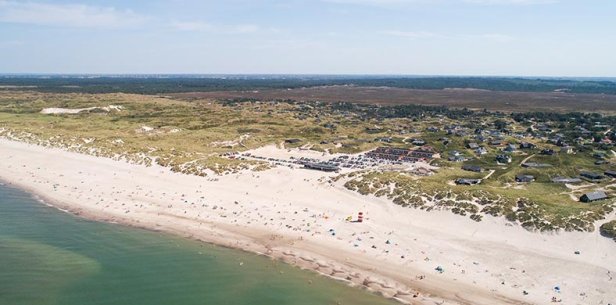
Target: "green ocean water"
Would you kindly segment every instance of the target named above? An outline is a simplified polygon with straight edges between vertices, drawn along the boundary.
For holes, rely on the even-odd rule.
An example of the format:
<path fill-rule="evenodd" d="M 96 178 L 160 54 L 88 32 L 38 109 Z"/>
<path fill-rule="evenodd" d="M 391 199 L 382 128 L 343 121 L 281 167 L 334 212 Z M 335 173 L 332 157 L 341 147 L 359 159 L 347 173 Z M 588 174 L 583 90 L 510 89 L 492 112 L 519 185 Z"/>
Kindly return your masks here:
<path fill-rule="evenodd" d="M 87 304 L 124 305 L 214 305 L 218 304 L 241 305 L 315 305 L 322 304 L 391 305 L 396 303 L 310 272 L 301 270 L 267 258 L 238 251 L 199 243 L 155 232 L 84 220 L 41 204 L 22 191 L 0 185 L 0 305 L 83 305 Z"/>

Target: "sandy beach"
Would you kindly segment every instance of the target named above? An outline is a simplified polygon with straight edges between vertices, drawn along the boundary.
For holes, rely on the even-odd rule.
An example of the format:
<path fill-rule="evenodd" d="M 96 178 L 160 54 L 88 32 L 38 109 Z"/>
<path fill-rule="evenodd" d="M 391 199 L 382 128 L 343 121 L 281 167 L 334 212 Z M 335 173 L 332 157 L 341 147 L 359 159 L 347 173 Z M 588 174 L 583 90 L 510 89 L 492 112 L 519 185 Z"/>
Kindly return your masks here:
<path fill-rule="evenodd" d="M 0 139 L 0 180 L 33 193 L 47 203 L 87 218 L 169 232 L 191 238 L 266 255 L 369 289 L 410 304 L 466 304 L 481 305 L 504 304 L 616 304 L 616 243 L 595 233 L 565 232 L 548 234 L 530 232 L 501 218 L 485 217 L 481 223 L 444 211 L 424 211 L 397 206 L 386 199 L 360 195 L 344 188 L 341 182 L 331 183 L 329 178 L 337 174 L 281 167 L 259 172 L 244 171 L 238 174 L 202 177 L 179 174 L 158 166 L 145 166 Z M 258 153 L 280 156 L 288 152 L 269 146 Z M 363 223 L 345 221 L 350 216 L 356 218 L 359 211 L 365 215 Z M 315 153 L 296 151 L 298 155 Z"/>

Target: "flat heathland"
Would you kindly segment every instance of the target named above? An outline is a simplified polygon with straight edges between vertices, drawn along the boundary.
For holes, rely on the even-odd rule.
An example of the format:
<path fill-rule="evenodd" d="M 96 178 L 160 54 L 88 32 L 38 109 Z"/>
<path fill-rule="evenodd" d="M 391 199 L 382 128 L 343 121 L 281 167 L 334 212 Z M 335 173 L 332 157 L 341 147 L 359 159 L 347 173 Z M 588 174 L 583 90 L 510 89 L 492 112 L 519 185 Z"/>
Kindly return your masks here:
<path fill-rule="evenodd" d="M 202 99 L 206 98 L 217 99 L 252 98 L 263 100 L 286 99 L 301 101 L 347 102 L 391 105 L 414 104 L 437 106 L 444 106 L 480 110 L 485 109 L 493 111 L 516 112 L 539 111 L 560 112 L 560 113 L 577 111 L 582 112 L 616 113 L 616 95 L 598 94 L 578 94 L 559 92 L 520 92 L 454 88 L 439 90 L 423 90 L 385 87 L 330 86 L 287 89 L 274 89 L 239 91 L 225 91 L 182 93 L 173 94 L 175 98 L 190 99 Z"/>

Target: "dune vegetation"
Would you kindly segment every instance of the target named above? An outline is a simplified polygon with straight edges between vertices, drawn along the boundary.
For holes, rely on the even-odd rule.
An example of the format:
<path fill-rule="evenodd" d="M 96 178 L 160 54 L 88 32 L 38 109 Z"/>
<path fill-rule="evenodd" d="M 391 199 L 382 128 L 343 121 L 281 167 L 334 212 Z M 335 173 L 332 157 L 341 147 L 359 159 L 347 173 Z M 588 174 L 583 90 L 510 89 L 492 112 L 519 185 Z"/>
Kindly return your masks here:
<path fill-rule="evenodd" d="M 298 102 L 291 100 L 260 101 L 252 99 L 214 100 L 197 98 L 181 99 L 165 96 L 113 93 L 101 94 L 65 93 L 45 93 L 29 91 L 7 91 L 0 94 L 0 137 L 151 166 L 157 164 L 182 173 L 204 176 L 215 176 L 247 170 L 266 170 L 274 165 L 269 162 L 228 157 L 229 153 L 245 151 L 269 145 L 276 145 L 280 147 L 309 149 L 322 152 L 351 154 L 365 152 L 380 146 L 412 148 L 411 139 L 421 139 L 441 155 L 429 162 L 436 168 L 432 175 L 420 177 L 408 172 L 383 168 L 348 172 L 337 177 L 349 190 L 389 198 L 396 204 L 427 210 L 444 209 L 480 222 L 486 215 L 503 217 L 528 229 L 545 231 L 560 230 L 593 231 L 597 221 L 610 216 L 614 206 L 613 198 L 584 204 L 579 201 L 580 196 L 591 191 L 602 190 L 611 198 L 616 186 L 612 178 L 605 177 L 599 181 L 582 180 L 579 184 L 553 183 L 554 177 L 577 177 L 583 171 L 601 173 L 612 168 L 615 158 L 611 145 L 596 140 L 615 136 L 609 127 L 615 118 L 589 114 L 554 115 L 546 114 L 519 115 L 424 106 L 377 106 L 343 103 Z M 532 143 L 533 149 L 510 151 L 511 163 L 496 163 L 495 157 L 502 154 L 505 143 L 517 146 L 524 142 Z M 563 135 L 563 139 L 571 139 L 575 153 L 558 153 L 560 147 L 549 138 L 555 133 Z M 601 121 L 607 122 L 606 127 L 596 128 L 580 135 L 580 126 Z M 457 185 L 453 182 L 459 178 L 482 179 L 480 184 L 469 186 Z M 536 179 L 530 183 L 515 182 L 516 175 L 531 175 Z M 474 141 L 480 144 L 486 151 L 479 155 L 468 145 Z M 482 167 L 481 173 L 461 170 L 462 164 Z M 487 144 L 491 139 L 477 140 L 487 134 L 490 139 L 495 134 L 501 144 Z M 456 162 L 449 159 L 453 152 L 466 158 L 462 162 Z M 523 167 L 524 163 L 545 164 L 541 168 Z M 553 150 L 554 154 L 543 154 L 544 150 Z"/>

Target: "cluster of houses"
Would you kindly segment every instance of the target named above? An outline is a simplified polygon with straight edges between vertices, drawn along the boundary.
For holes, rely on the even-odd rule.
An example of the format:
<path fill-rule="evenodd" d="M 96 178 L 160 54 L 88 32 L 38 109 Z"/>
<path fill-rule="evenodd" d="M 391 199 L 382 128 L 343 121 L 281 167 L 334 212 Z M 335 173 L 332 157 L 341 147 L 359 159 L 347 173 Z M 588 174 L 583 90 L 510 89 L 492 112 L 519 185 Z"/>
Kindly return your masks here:
<path fill-rule="evenodd" d="M 616 171 L 607 170 L 603 174 L 586 171 L 580 172 L 579 177 L 555 177 L 550 180 L 554 183 L 580 183 L 585 180 L 591 182 L 599 182 L 608 177 L 616 178 Z M 538 148 L 535 144 L 528 142 L 522 142 L 516 145 L 514 144 L 508 144 L 501 148 L 502 153 L 495 156 L 495 161 L 499 164 L 508 164 L 512 162 L 512 158 L 511 153 L 521 150 L 533 150 Z M 608 198 L 607 193 L 600 191 L 596 191 L 583 194 L 580 198 L 580 202 L 591 202 L 606 199 Z M 560 153 L 568 154 L 573 153 L 573 148 L 566 143 L 562 137 L 556 137 L 548 140 L 548 143 L 556 145 L 560 147 Z M 527 174 L 520 174 L 515 176 L 515 181 L 519 183 L 530 183 L 535 181 L 537 177 Z M 552 164 L 532 162 L 525 162 L 520 165 L 525 168 L 535 168 L 539 169 L 552 167 Z M 463 162 L 469 159 L 457 151 L 453 151 L 449 153 L 448 161 Z M 466 148 L 471 149 L 479 156 L 484 154 L 484 147 L 475 142 L 470 142 L 466 144 Z M 459 185 L 473 185 L 481 183 L 481 179 L 463 178 L 459 178 L 454 181 Z M 484 169 L 477 165 L 466 164 L 462 166 L 462 170 L 479 173 Z M 540 154 L 549 156 L 557 154 L 555 150 L 550 148 L 546 148 L 541 150 Z M 492 145 L 502 146 L 501 140 L 497 138 L 488 142 Z M 603 164 L 607 163 L 602 156 L 594 156 L 599 160 L 594 164 Z M 483 140 L 483 137 L 475 136 L 475 139 Z M 460 131 L 452 133 L 458 135 Z M 520 135 L 520 137 L 524 137 L 528 135 Z"/>
<path fill-rule="evenodd" d="M 591 182 L 599 182 L 607 177 L 616 178 L 616 171 L 609 170 L 604 172 L 604 176 L 598 173 L 584 171 L 579 174 L 581 178 L 575 177 L 571 178 L 558 176 L 551 179 L 552 183 L 564 183 L 571 184 L 580 183 L 585 179 Z M 602 200 L 609 198 L 605 192 L 601 191 L 593 191 L 582 195 L 579 200 L 586 203 Z M 481 183 L 481 179 L 465 178 L 459 178 L 454 181 L 457 185 L 473 185 Z M 518 183 L 530 183 L 536 180 L 535 176 L 526 174 L 520 174 L 515 176 L 515 181 Z M 482 167 L 475 165 L 463 165 L 462 169 L 467 171 L 476 172 L 482 172 Z"/>
<path fill-rule="evenodd" d="M 512 153 L 520 149 L 524 150 L 535 149 L 537 145 L 527 142 L 523 142 L 518 145 L 512 144 L 508 144 L 502 148 L 503 154 L 496 155 L 496 160 L 498 163 L 505 164 L 511 163 L 512 157 L 507 153 Z M 470 142 L 466 144 L 466 148 L 473 150 L 474 154 L 480 157 L 489 153 L 486 147 L 482 146 L 475 142 Z M 452 150 L 449 154 L 448 160 L 454 162 L 463 162 L 468 160 L 469 158 L 465 157 L 462 153 L 456 150 Z M 494 140 L 490 142 L 490 145 L 497 146 L 501 146 L 502 144 L 501 140 Z"/>
<path fill-rule="evenodd" d="M 574 147 L 568 143 L 579 145 L 593 143 L 592 132 L 585 128 L 578 126 L 573 130 L 574 138 L 569 133 L 569 137 L 561 133 L 554 132 L 550 126 L 546 123 L 535 124 L 526 131 L 515 132 L 504 127 L 490 128 L 483 126 L 474 130 L 460 125 L 450 125 L 443 127 L 448 135 L 463 137 L 470 136 L 470 142 L 466 144 L 466 148 L 473 150 L 475 155 L 480 156 L 488 153 L 487 147 L 480 144 L 485 143 L 489 146 L 499 146 L 505 154 L 514 152 L 520 150 L 526 150 L 537 149 L 536 144 L 524 140 L 531 138 L 544 141 L 549 144 L 557 146 L 562 154 L 570 154 L 574 153 Z M 469 158 L 455 154 L 455 150 L 449 158 L 449 161 L 462 162 Z M 523 142 L 516 144 L 504 144 L 503 141 L 506 136 L 516 138 Z M 556 153 L 555 149 L 547 148 L 540 152 L 544 155 L 553 155 Z M 609 145 L 614 145 L 610 139 L 606 137 L 601 140 L 598 144 Z M 428 132 L 437 132 L 441 130 L 437 127 L 431 126 L 425 129 Z M 499 163 L 508 163 L 506 157 L 500 156 Z M 443 144 L 449 144 L 449 139 L 443 138 Z M 602 125 L 595 125 L 594 128 Z"/>
<path fill-rule="evenodd" d="M 472 150 L 478 156 L 488 153 L 485 147 L 476 142 L 486 142 L 493 146 L 501 146 L 501 154 L 496 155 L 495 160 L 498 164 L 508 164 L 512 162 L 512 158 L 511 154 L 519 150 L 533 150 L 538 149 L 537 145 L 529 142 L 521 142 L 518 144 L 506 144 L 503 148 L 501 133 L 504 131 L 485 131 L 478 128 L 475 132 L 475 142 L 467 142 L 466 148 Z M 555 177 L 550 180 L 554 183 L 580 183 L 584 180 L 591 182 L 601 182 L 606 176 L 616 178 L 616 171 L 611 171 L 607 170 L 602 174 L 590 172 L 580 172 L 580 177 Z M 574 152 L 572 147 L 564 140 L 564 136 L 560 135 L 555 135 L 554 137 L 547 139 L 547 142 L 560 147 L 560 153 L 566 154 L 570 154 Z M 580 197 L 580 201 L 585 202 L 591 202 L 608 198 L 606 192 L 596 191 L 587 193 Z M 469 159 L 456 150 L 449 152 L 448 160 L 455 162 L 463 162 Z M 525 168 L 535 168 L 539 169 L 552 167 L 552 164 L 532 162 L 525 162 L 520 165 Z M 531 183 L 537 179 L 532 175 L 526 174 L 520 174 L 515 176 L 515 181 L 519 183 Z M 459 185 L 472 185 L 481 183 L 481 179 L 464 178 L 460 178 L 453 181 Z M 484 169 L 477 165 L 466 164 L 462 166 L 462 170 L 479 173 Z M 462 128 L 448 128 L 448 134 L 459 136 L 467 135 Z M 550 148 L 546 148 L 541 150 L 540 154 L 548 156 L 555 155 L 556 151 Z M 521 139 L 531 136 L 529 133 L 508 134 Z M 552 132 L 551 129 L 538 126 L 538 130 L 547 133 Z M 594 164 L 604 164 L 608 162 L 599 156 L 595 157 L 600 160 Z M 436 127 L 426 131 L 437 131 Z M 484 135 L 491 136 L 489 141 Z M 581 133 L 585 130 L 578 128 Z M 533 137 L 537 137 L 536 133 Z"/>
<path fill-rule="evenodd" d="M 608 199 L 609 197 L 605 192 L 601 191 L 594 191 L 583 194 L 579 199 L 582 202 L 588 203 Z M 467 186 L 479 184 L 481 183 L 481 179 L 471 178 L 459 178 L 454 181 L 456 185 L 467 185 Z M 556 183 L 577 183 L 583 181 L 579 178 L 571 178 L 557 177 L 551 180 Z M 535 177 L 531 175 L 516 175 L 515 181 L 519 183 L 529 183 L 535 181 Z M 480 171 L 480 168 L 471 168 L 466 170 L 476 171 Z"/>

